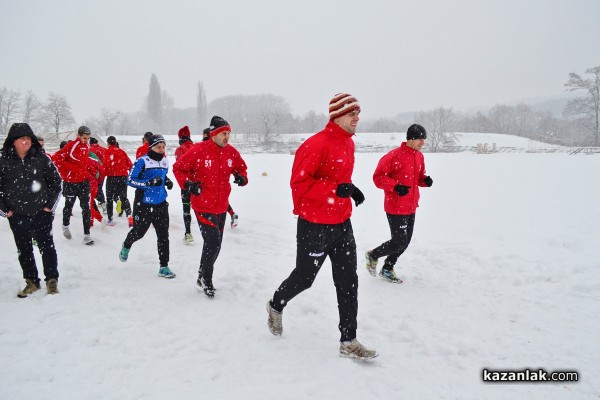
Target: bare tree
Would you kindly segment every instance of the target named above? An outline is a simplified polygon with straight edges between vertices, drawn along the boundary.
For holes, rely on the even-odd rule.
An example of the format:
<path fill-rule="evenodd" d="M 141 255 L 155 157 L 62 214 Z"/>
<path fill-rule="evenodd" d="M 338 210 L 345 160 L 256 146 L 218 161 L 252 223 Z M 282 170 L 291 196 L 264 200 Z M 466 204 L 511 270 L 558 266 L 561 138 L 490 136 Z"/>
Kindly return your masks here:
<path fill-rule="evenodd" d="M 50 92 L 48 99 L 44 106 L 44 121 L 53 128 L 57 134 L 62 126 L 64 128 L 74 124 L 75 120 L 72 114 L 71 107 L 68 103 L 65 96 L 63 96 Z"/>
<path fill-rule="evenodd" d="M 504 105 L 496 105 L 488 112 L 488 117 L 491 125 L 490 127 L 493 132 L 503 134 L 510 134 L 513 128 L 514 124 L 514 110 L 512 107 Z"/>
<path fill-rule="evenodd" d="M 426 112 L 420 112 L 416 117 L 417 122 L 423 124 L 429 134 L 427 136 L 428 146 L 433 152 L 437 152 L 441 147 L 454 144 L 456 141 L 456 137 L 453 131 L 454 127 L 454 120 L 455 116 L 452 108 L 447 109 L 442 107 Z"/>
<path fill-rule="evenodd" d="M 208 124 L 208 109 L 205 91 L 203 83 L 200 80 L 198 83 L 198 88 L 196 98 L 196 107 L 198 126 L 201 128 Z"/>
<path fill-rule="evenodd" d="M 9 126 L 16 118 L 17 113 L 20 111 L 21 104 L 20 103 L 20 92 L 4 88 L 0 88 L 0 134 L 4 135 L 8 132 Z"/>
<path fill-rule="evenodd" d="M 531 137 L 535 126 L 535 122 L 536 117 L 529 105 L 521 103 L 517 105 L 514 109 L 514 133 L 518 136 L 522 136 Z"/>
<path fill-rule="evenodd" d="M 112 135 L 116 125 L 115 121 L 119 118 L 122 113 L 119 111 L 107 108 L 102 108 L 100 115 L 98 119 L 98 128 L 103 135 L 106 136 Z"/>
<path fill-rule="evenodd" d="M 585 70 L 585 74 L 592 74 L 591 78 L 585 79 L 578 74 L 572 72 L 569 75 L 569 79 L 565 85 L 568 91 L 575 91 L 582 90 L 586 92 L 584 96 L 569 101 L 566 106 L 563 112 L 564 116 L 577 118 L 582 125 L 591 133 L 595 147 L 600 145 L 600 66 Z"/>
<path fill-rule="evenodd" d="M 30 124 L 30 125 L 39 121 L 41 116 L 41 113 L 43 105 L 34 92 L 30 90 L 25 96 L 22 103 L 23 107 L 23 122 Z"/>

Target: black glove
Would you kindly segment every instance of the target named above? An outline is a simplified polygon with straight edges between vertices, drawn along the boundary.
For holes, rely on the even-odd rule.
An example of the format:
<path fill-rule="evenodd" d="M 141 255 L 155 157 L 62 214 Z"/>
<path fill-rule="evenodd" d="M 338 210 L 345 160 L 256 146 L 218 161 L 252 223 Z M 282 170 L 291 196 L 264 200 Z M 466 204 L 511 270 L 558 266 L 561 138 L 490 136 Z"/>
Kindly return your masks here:
<path fill-rule="evenodd" d="M 430 176 L 427 176 L 424 178 L 424 182 L 427 187 L 431 187 L 433 183 L 433 181 L 431 177 Z"/>
<path fill-rule="evenodd" d="M 168 190 L 172 190 L 173 186 L 173 182 L 167 177 L 166 176 L 165 182 L 165 186 Z"/>
<path fill-rule="evenodd" d="M 248 181 L 247 178 L 241 175 L 236 172 L 235 174 L 234 172 L 234 178 L 235 176 L 234 183 L 237 184 L 239 186 L 244 186 L 246 185 Z"/>
<path fill-rule="evenodd" d="M 342 183 L 337 186 L 336 193 L 337 196 L 342 198 L 346 198 L 350 197 L 355 189 L 355 186 L 351 183 Z"/>
<path fill-rule="evenodd" d="M 357 206 L 363 203 L 365 199 L 365 197 L 361 190 L 357 187 L 355 186 L 353 191 L 351 195 L 352 199 L 355 201 L 355 205 Z"/>
<path fill-rule="evenodd" d="M 161 177 L 157 177 L 148 181 L 147 184 L 149 186 L 158 186 L 162 185 L 163 181 Z"/>
<path fill-rule="evenodd" d="M 396 186 L 395 184 L 394 191 L 400 196 L 404 196 L 408 194 L 410 186 L 404 186 L 406 185 L 397 184 Z"/>
<path fill-rule="evenodd" d="M 194 195 L 200 195 L 201 191 L 201 187 L 199 181 L 198 183 L 196 182 L 186 181 L 185 185 L 185 189 Z"/>

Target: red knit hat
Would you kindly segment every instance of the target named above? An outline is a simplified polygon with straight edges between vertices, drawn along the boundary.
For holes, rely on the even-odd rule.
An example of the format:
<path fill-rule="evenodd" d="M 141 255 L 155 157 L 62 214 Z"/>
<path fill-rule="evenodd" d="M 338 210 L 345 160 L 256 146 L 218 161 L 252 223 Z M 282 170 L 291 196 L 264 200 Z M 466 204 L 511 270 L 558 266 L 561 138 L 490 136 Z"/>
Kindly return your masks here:
<path fill-rule="evenodd" d="M 185 137 L 189 138 L 191 137 L 191 133 L 188 126 L 183 126 L 178 132 L 178 136 L 179 138 L 183 138 Z"/>
<path fill-rule="evenodd" d="M 361 110 L 360 105 L 355 97 L 349 94 L 343 93 L 339 93 L 334 96 L 331 100 L 329 104 L 329 116 L 332 121 L 351 112 Z"/>

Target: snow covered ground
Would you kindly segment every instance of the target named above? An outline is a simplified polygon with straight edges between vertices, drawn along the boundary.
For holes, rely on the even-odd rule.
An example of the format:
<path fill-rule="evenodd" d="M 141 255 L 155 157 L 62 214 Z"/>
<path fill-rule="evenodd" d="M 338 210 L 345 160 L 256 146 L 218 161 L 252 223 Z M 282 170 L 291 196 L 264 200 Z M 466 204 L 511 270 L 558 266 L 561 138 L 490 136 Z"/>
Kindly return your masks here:
<path fill-rule="evenodd" d="M 55 220 L 55 240 L 59 257 L 59 295 L 48 296 L 43 289 L 26 299 L 15 298 L 23 284 L 15 246 L 7 221 L 0 221 L 2 250 L 0 290 L 0 399 L 36 398 L 41 399 L 372 399 L 598 399 L 600 391 L 600 315 L 600 259 L 597 252 L 600 223 L 600 189 L 593 174 L 600 170 L 600 156 L 555 154 L 426 154 L 426 165 L 435 185 L 423 189 L 412 244 L 396 266 L 404 284 L 394 285 L 368 275 L 361 255 L 390 237 L 383 207 L 383 193 L 373 185 L 371 175 L 382 154 L 357 154 L 353 181 L 366 194 L 366 202 L 354 210 L 352 219 L 359 252 L 359 340 L 380 352 L 373 362 L 358 362 L 338 357 L 337 308 L 329 261 L 324 265 L 312 288 L 296 297 L 284 311 L 284 336 L 272 337 L 266 326 L 265 303 L 295 264 L 295 224 L 288 182 L 293 156 L 280 154 L 246 154 L 250 182 L 245 188 L 234 187 L 231 202 L 241 221 L 236 229 L 226 228 L 223 247 L 215 268 L 216 296 L 212 301 L 194 287 L 202 244 L 197 224 L 192 228 L 196 241 L 190 247 L 182 244 L 184 230 L 179 190 L 170 191 L 171 235 L 171 268 L 178 276 L 172 280 L 159 279 L 155 236 L 152 230 L 132 248 L 128 263 L 118 261 L 118 252 L 128 230 L 124 217 L 114 228 L 91 228 L 97 245 L 84 247 L 80 213 L 72 218 L 73 241 L 61 236 L 59 214 Z M 578 383 L 493 384 L 482 382 L 482 369 L 578 370 Z"/>

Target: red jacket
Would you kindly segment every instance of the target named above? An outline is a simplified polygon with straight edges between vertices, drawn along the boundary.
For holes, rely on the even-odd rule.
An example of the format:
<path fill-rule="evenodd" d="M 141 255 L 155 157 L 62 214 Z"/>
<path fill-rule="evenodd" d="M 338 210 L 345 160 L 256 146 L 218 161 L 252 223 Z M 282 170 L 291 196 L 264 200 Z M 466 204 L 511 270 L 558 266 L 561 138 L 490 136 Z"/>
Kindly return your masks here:
<path fill-rule="evenodd" d="M 310 137 L 298 149 L 295 155 L 290 183 L 294 207 L 293 213 L 312 223 L 327 224 L 336 224 L 344 222 L 351 217 L 352 209 L 351 199 L 338 197 L 336 193 L 337 186 L 342 183 L 350 183 L 354 166 L 354 143 L 352 135 L 330 120 L 324 130 Z"/>
<path fill-rule="evenodd" d="M 88 180 L 89 176 L 88 168 L 89 156 L 89 149 L 88 145 L 83 143 L 79 138 L 79 137 L 67 143 L 64 147 L 53 154 L 52 159 L 61 176 L 65 182 L 74 183 L 79 183 Z"/>
<path fill-rule="evenodd" d="M 418 202 L 420 197 L 419 186 L 425 187 L 424 179 L 426 174 L 423 154 L 419 151 L 408 147 L 404 141 L 401 146 L 389 152 L 381 158 L 372 178 L 377 188 L 384 189 L 384 209 L 386 213 L 397 215 L 410 215 L 415 213 L 418 206 Z M 410 187 L 408 194 L 404 196 L 400 196 L 393 190 L 396 183 Z"/>
<path fill-rule="evenodd" d="M 176 161 L 173 165 L 173 173 L 181 188 L 185 187 L 185 181 L 199 182 L 202 189 L 200 195 L 191 195 L 191 207 L 198 212 L 217 214 L 223 213 L 227 211 L 231 189 L 230 177 L 235 172 L 247 178 L 247 168 L 246 164 L 237 150 L 229 144 L 222 148 L 215 144 L 211 139 L 196 144 Z"/>
<path fill-rule="evenodd" d="M 146 142 L 136 150 L 136 160 L 142 156 L 148 153 L 149 148 L 149 144 Z"/>
<path fill-rule="evenodd" d="M 194 146 L 194 144 L 190 139 L 179 146 L 175 151 L 175 158 L 177 159 L 179 158 Z"/>
<path fill-rule="evenodd" d="M 128 176 L 133 164 L 126 152 L 115 145 L 110 145 L 106 150 L 104 156 L 104 164 L 103 164 L 106 176 Z"/>
<path fill-rule="evenodd" d="M 90 151 L 97 155 L 97 156 L 103 164 L 104 162 L 104 154 L 106 150 L 107 149 L 103 147 L 96 143 L 89 146 Z"/>

